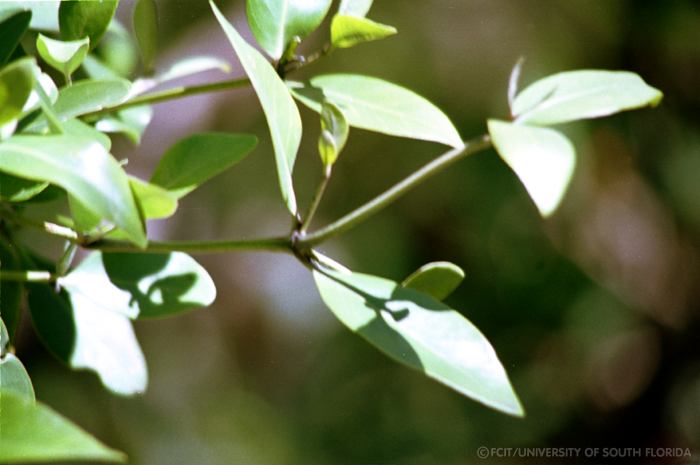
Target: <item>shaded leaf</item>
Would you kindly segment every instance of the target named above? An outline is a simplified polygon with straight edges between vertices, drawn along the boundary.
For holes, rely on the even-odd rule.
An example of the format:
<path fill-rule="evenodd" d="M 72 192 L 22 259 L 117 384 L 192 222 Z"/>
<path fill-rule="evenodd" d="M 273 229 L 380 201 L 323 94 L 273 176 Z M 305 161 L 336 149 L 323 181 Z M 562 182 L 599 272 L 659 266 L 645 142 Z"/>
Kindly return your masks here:
<path fill-rule="evenodd" d="M 42 59 L 51 66 L 62 73 L 67 77 L 71 75 L 80 65 L 87 54 L 89 47 L 89 39 L 85 38 L 80 40 L 66 41 L 54 40 L 39 33 L 36 42 L 37 50 Z"/>
<path fill-rule="evenodd" d="M 463 143 L 458 132 L 445 114 L 426 99 L 405 88 L 379 79 L 366 76 L 349 74 L 332 74 L 313 77 L 309 84 L 288 83 L 295 97 L 314 111 L 320 112 L 322 103 L 325 98 L 340 108 L 351 126 L 396 136 L 439 142 L 454 147 L 462 147 Z"/>
<path fill-rule="evenodd" d="M 664 96 L 659 90 L 649 86 L 635 73 L 618 71 L 580 70 L 555 74 L 535 82 L 518 94 L 513 103 L 512 110 L 517 122 L 542 125 L 548 125 L 588 118 L 602 117 L 622 111 L 647 106 L 656 106 Z"/>
<path fill-rule="evenodd" d="M 249 25 L 257 41 L 266 52 L 275 60 L 280 59 L 290 43 L 295 36 L 303 39 L 316 29 L 322 22 L 333 0 L 246 0 L 246 8 Z"/>
<path fill-rule="evenodd" d="M 156 0 L 136 0 L 133 11 L 132 20 L 133 29 L 141 56 L 142 62 L 146 71 L 152 70 L 157 48 L 158 24 L 158 16 Z"/>
<path fill-rule="evenodd" d="M 572 177 L 576 161 L 575 149 L 563 134 L 551 129 L 514 124 L 496 120 L 488 120 L 488 127 L 494 146 L 501 157 L 517 175 L 542 215 L 546 217 L 553 213 L 561 202 Z"/>
<path fill-rule="evenodd" d="M 75 369 L 87 369 L 95 372 L 100 378 L 105 387 L 115 393 L 123 395 L 131 395 L 144 392 L 147 384 L 147 372 L 144 358 L 128 318 L 123 315 L 106 309 L 79 293 L 57 293 L 47 284 L 31 284 L 27 286 L 29 307 L 35 329 L 44 344 L 56 357 Z M 113 296 L 103 295 L 102 299 L 106 301 Z"/>
<path fill-rule="evenodd" d="M 117 0 L 75 0 L 73 1 L 62 1 L 59 8 L 58 15 L 59 25 L 62 38 L 66 40 L 74 40 L 88 37 L 90 42 L 90 48 L 94 49 L 97 45 L 106 31 L 116 10 L 118 2 Z"/>
<path fill-rule="evenodd" d="M 206 270 L 187 254 L 176 252 L 166 254 L 108 253 L 93 252 L 76 268 L 66 276 L 59 279 L 59 283 L 70 292 L 72 300 L 78 298 L 107 311 L 133 318 L 148 318 L 168 316 L 199 307 L 205 307 L 211 304 L 216 296 L 216 289 Z"/>
<path fill-rule="evenodd" d="M 107 447 L 78 427 L 43 404 L 34 402 L 11 391 L 1 390 L 0 395 L 0 410 L 3 414 L 0 418 L 0 461 L 12 463 L 65 460 L 93 460 L 123 462 L 127 459 L 124 454 Z"/>
<path fill-rule="evenodd" d="M 31 199 L 40 193 L 50 185 L 46 182 L 37 182 L 24 179 L 9 175 L 4 173 L 0 173 L 0 201 L 15 202 L 22 202 Z"/>
<path fill-rule="evenodd" d="M 257 144 L 257 137 L 246 134 L 215 133 L 206 133 L 194 134 L 179 141 L 167 150 L 156 167 L 150 182 L 175 193 L 180 198 L 206 181 L 237 163 L 247 156 Z"/>
<path fill-rule="evenodd" d="M 322 299 L 331 310 L 348 328 L 362 336 L 390 357 L 433 378 L 465 395 L 493 408 L 512 415 L 520 416 L 524 414 L 518 398 L 513 391 L 505 371 L 488 341 L 481 332 L 460 314 L 429 296 L 386 279 L 358 273 L 351 274 L 328 270 L 322 271 L 313 272 Z"/>
<path fill-rule="evenodd" d="M 0 71 L 0 125 L 4 125 L 18 118 L 22 113 L 34 86 L 35 69 L 36 65 L 33 58 L 23 58 L 8 65 Z"/>
<path fill-rule="evenodd" d="M 21 301 L 23 289 L 23 283 L 4 280 L 0 281 L 0 334 L 0 353 L 2 353 L 7 343 L 12 342 L 20 322 L 21 312 Z M 0 242 L 0 270 L 21 270 L 21 264 L 14 246 L 2 239 Z"/>
<path fill-rule="evenodd" d="M 331 43 L 334 48 L 348 48 L 364 42 L 379 40 L 398 33 L 396 28 L 373 21 L 363 17 L 348 15 L 335 15 L 331 24 Z"/>
<path fill-rule="evenodd" d="M 15 136 L 0 144 L 0 170 L 10 174 L 32 180 L 49 182 L 63 188 L 96 214 L 115 224 L 126 232 L 130 240 L 142 247 L 147 241 L 129 185 L 126 175 L 117 162 L 99 143 L 91 139 L 72 135 L 57 135 L 55 136 Z"/>
<path fill-rule="evenodd" d="M 0 13 L 0 66 L 5 64 L 9 60 L 27 29 L 28 29 L 32 15 L 31 11 L 8 10 Z"/>
<path fill-rule="evenodd" d="M 260 53 L 246 42 L 220 12 L 214 3 L 210 1 L 211 6 L 220 24 L 227 36 L 250 80 L 260 101 L 269 126 L 275 153 L 275 157 L 280 186 L 283 198 L 288 209 L 293 215 L 297 213 L 297 208 L 292 179 L 292 172 L 301 138 L 302 128 L 298 110 L 287 88 L 274 69 Z"/>
<path fill-rule="evenodd" d="M 349 131 L 348 123 L 340 109 L 330 102 L 324 101 L 322 105 L 321 114 L 321 133 L 318 144 L 319 152 L 322 162 L 326 166 L 332 166 L 343 149 L 346 143 Z"/>
<path fill-rule="evenodd" d="M 410 288 L 429 295 L 437 300 L 442 300 L 446 298 L 457 288 L 464 278 L 464 271 L 458 266 L 449 262 L 440 261 L 442 262 L 432 262 L 422 266 L 408 277 L 402 283 L 403 287 Z"/>

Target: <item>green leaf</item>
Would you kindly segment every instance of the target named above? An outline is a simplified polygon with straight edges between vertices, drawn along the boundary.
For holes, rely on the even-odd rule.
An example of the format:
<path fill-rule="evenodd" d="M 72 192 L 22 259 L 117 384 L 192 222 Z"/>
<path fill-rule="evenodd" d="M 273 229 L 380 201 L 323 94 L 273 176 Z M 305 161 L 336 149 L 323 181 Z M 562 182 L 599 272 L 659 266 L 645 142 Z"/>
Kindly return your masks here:
<path fill-rule="evenodd" d="M 276 164 L 282 196 L 288 209 L 295 216 L 297 208 L 292 179 L 292 172 L 301 138 L 302 130 L 301 121 L 298 110 L 287 88 L 274 69 L 260 53 L 246 42 L 220 12 L 214 3 L 210 0 L 211 6 L 220 24 L 227 36 L 251 82 L 260 101 L 269 126 L 275 153 Z"/>
<path fill-rule="evenodd" d="M 496 120 L 488 120 L 488 127 L 494 146 L 501 157 L 517 175 L 542 215 L 546 217 L 552 214 L 561 202 L 572 177 L 576 161 L 575 150 L 570 141 L 562 134 L 552 129 L 513 124 Z"/>
<path fill-rule="evenodd" d="M 58 17 L 61 35 L 64 40 L 74 40 L 88 37 L 90 42 L 90 48 L 94 49 L 106 31 L 116 10 L 118 2 L 117 0 L 80 0 L 76 1 L 62 1 L 59 8 Z"/>
<path fill-rule="evenodd" d="M 338 12 L 338 14 L 345 15 L 350 15 L 360 17 L 364 17 L 372 6 L 373 0 L 341 0 Z"/>
<path fill-rule="evenodd" d="M 488 341 L 481 332 L 460 314 L 430 296 L 401 286 L 395 282 L 383 278 L 357 273 L 345 273 L 327 270 L 313 272 L 322 299 L 341 322 L 392 358 L 431 377 L 465 395 L 493 408 L 512 415 L 520 416 L 524 414 L 521 405 L 510 384 L 505 371 Z"/>
<path fill-rule="evenodd" d="M 147 241 L 126 175 L 118 163 L 98 142 L 84 137 L 69 135 L 57 135 L 53 136 L 15 136 L 0 144 L 0 170 L 13 175 L 32 180 L 49 182 L 63 188 L 96 214 L 113 223 L 126 232 L 130 240 L 140 246 L 145 246 Z"/>
<path fill-rule="evenodd" d="M 278 60 L 283 54 L 294 37 L 305 38 L 319 26 L 329 10 L 332 0 L 246 0 L 247 14 L 250 27 L 257 41 L 261 46 L 273 59 Z"/>
<path fill-rule="evenodd" d="M 316 112 L 320 112 L 322 103 L 325 98 L 340 108 L 351 126 L 395 136 L 439 142 L 454 147 L 460 147 L 464 145 L 459 134 L 446 115 L 426 99 L 403 87 L 375 78 L 360 75 L 344 74 L 331 74 L 312 78 L 309 84 L 289 83 L 294 96 L 304 104 Z"/>
<path fill-rule="evenodd" d="M 9 60 L 27 29 L 28 29 L 32 15 L 31 11 L 14 11 L 10 10 L 2 14 L 0 22 L 0 66 L 5 64 Z"/>
<path fill-rule="evenodd" d="M 179 196 L 175 193 L 162 188 L 154 184 L 148 183 L 130 175 L 129 181 L 136 200 L 145 219 L 161 219 L 169 217 L 173 215 L 177 209 Z"/>
<path fill-rule="evenodd" d="M 114 114 L 101 119 L 96 124 L 96 129 L 103 132 L 114 133 L 122 133 L 135 144 L 139 144 L 142 136 L 150 122 L 153 116 L 153 111 L 151 106 L 147 105 L 143 105 L 125 109 L 120 111 L 115 115 Z"/>
<path fill-rule="evenodd" d="M 27 286 L 29 306 L 35 329 L 44 344 L 56 357 L 75 369 L 87 369 L 97 373 L 105 387 L 117 394 L 130 395 L 144 392 L 147 384 L 147 371 L 145 361 L 129 320 L 126 316 L 109 310 L 80 293 L 56 293 L 50 285 L 33 283 Z M 99 298 L 107 302 L 113 295 L 104 295 Z M 91 282 L 83 282 L 82 286 L 89 286 Z"/>
<path fill-rule="evenodd" d="M 348 15 L 335 15 L 331 24 L 331 43 L 334 48 L 349 48 L 361 43 L 382 39 L 397 33 L 397 31 L 394 27 L 375 22 L 366 18 Z"/>
<path fill-rule="evenodd" d="M 14 12 L 18 10 L 31 11 L 32 15 L 29 27 L 34 29 L 54 31 L 58 31 L 58 12 L 60 0 L 41 0 L 37 1 L 19 0 L 2 0 L 0 3 L 0 14 L 10 11 Z"/>
<path fill-rule="evenodd" d="M 86 56 L 89 49 L 89 40 L 87 37 L 83 39 L 71 41 L 66 41 L 54 40 L 39 33 L 36 42 L 37 50 L 42 59 L 51 66 L 65 75 L 67 79 L 80 65 Z"/>
<path fill-rule="evenodd" d="M 610 115 L 624 110 L 657 105 L 661 100 L 663 95 L 659 90 L 647 85 L 637 74 L 629 72 L 592 70 L 581 70 L 556 74 L 540 80 L 527 87 L 515 98 L 511 111 L 517 122 L 541 125 L 548 125 L 588 118 L 595 118 Z"/>
<path fill-rule="evenodd" d="M 324 166 L 329 167 L 333 165 L 346 144 L 349 131 L 348 124 L 343 114 L 339 108 L 330 102 L 324 101 L 322 105 L 321 114 L 321 133 L 318 144 L 319 153 Z"/>
<path fill-rule="evenodd" d="M 78 119 L 73 118 L 68 120 L 63 123 L 64 133 L 78 136 L 82 136 L 86 138 L 90 138 L 100 143 L 108 152 L 111 148 L 111 141 L 109 137 L 90 125 Z"/>
<path fill-rule="evenodd" d="M 34 69 L 36 65 L 33 58 L 23 58 L 8 65 L 0 71 L 0 126 L 4 125 L 17 119 L 22 112 L 24 107 L 28 100 L 34 86 L 34 79 L 35 73 Z"/>
<path fill-rule="evenodd" d="M 62 120 L 72 118 L 108 107 L 114 106 L 124 101 L 129 93 L 130 85 L 128 81 L 121 79 L 101 79 L 97 80 L 81 80 L 68 87 L 61 89 L 57 100 L 54 106 L 56 112 Z"/>
<path fill-rule="evenodd" d="M 440 261 L 442 262 L 432 262 L 422 266 L 403 281 L 402 286 L 408 288 L 427 294 L 437 300 L 442 300 L 448 297 L 459 285 L 463 280 L 465 275 L 463 270 L 458 266 L 449 262 Z"/>
<path fill-rule="evenodd" d="M 31 181 L 2 173 L 0 173 L 0 201 L 13 202 L 23 202 L 32 198 L 39 194 L 49 186 L 48 182 L 39 182 Z"/>
<path fill-rule="evenodd" d="M 150 182 L 175 193 L 180 198 L 206 181 L 237 163 L 247 156 L 257 144 L 257 139 L 254 135 L 242 134 L 218 133 L 202 133 L 192 135 L 179 141 L 167 150 L 156 167 Z"/>
<path fill-rule="evenodd" d="M 18 358 L 13 353 L 8 353 L 0 357 L 0 392 L 12 392 L 19 395 L 24 398 L 33 401 L 35 400 L 35 395 L 31 380 L 25 368 Z M 2 423 L 2 419 L 0 416 L 0 426 Z"/>
<path fill-rule="evenodd" d="M 126 462 L 126 456 L 122 453 L 109 448 L 69 421 L 41 403 L 36 403 L 13 392 L 2 390 L 0 394 L 0 444 L 0 461 L 13 463 L 66 460 L 95 460 L 117 462 Z"/>
<path fill-rule="evenodd" d="M 210 305 L 216 297 L 216 288 L 206 270 L 187 254 L 175 252 L 165 254 L 109 253 L 93 252 L 87 256 L 80 265 L 67 275 L 59 279 L 59 284 L 69 292 L 73 301 L 91 301 L 92 305 L 104 310 L 132 318 L 142 319 L 175 315 L 191 309 Z"/>
<path fill-rule="evenodd" d="M 143 65 L 146 71 L 150 72 L 153 68 L 157 48 L 158 28 L 158 16 L 156 0 L 136 0 L 133 11 L 132 22 L 134 32 L 140 52 Z"/>
<path fill-rule="evenodd" d="M 23 286 L 22 282 L 15 282 L 3 280 L 0 283 L 0 353 L 2 353 L 7 343 L 13 341 L 20 322 L 21 314 L 21 305 Z M 0 270 L 21 270 L 21 266 L 17 252 L 14 246 L 2 239 L 0 242 Z"/>

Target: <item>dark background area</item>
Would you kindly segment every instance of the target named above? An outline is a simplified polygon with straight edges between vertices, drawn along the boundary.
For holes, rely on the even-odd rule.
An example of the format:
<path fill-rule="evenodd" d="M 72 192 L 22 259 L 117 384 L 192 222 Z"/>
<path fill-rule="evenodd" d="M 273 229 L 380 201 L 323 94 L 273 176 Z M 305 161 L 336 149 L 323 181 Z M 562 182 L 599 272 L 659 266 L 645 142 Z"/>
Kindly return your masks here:
<path fill-rule="evenodd" d="M 135 465 L 221 464 L 452 465 L 478 463 L 521 463 L 523 459 L 478 459 L 478 447 L 576 447 L 689 448 L 697 452 L 693 462 L 677 458 L 579 459 L 580 463 L 676 464 L 700 462 L 700 124 L 700 9 L 697 1 L 543 0 L 377 0 L 368 17 L 398 27 L 398 36 L 336 53 L 294 78 L 329 72 L 363 73 L 401 84 L 428 98 L 448 114 L 465 139 L 485 132 L 485 118 L 507 116 L 506 88 L 511 67 L 524 55 L 523 85 L 558 71 L 583 68 L 632 70 L 666 94 L 662 106 L 562 127 L 578 149 L 577 172 L 561 208 L 551 219 L 542 220 L 517 179 L 492 150 L 472 156 L 412 192 L 379 215 L 320 248 L 353 269 L 400 280 L 427 261 L 449 260 L 466 269 L 466 281 L 447 301 L 477 325 L 492 342 L 528 412 L 524 421 L 498 414 L 391 361 L 337 323 L 321 303 L 308 272 L 291 257 L 252 252 L 197 257 L 217 282 L 219 296 L 213 307 L 171 319 L 135 323 L 149 365 L 151 386 L 145 396 L 126 400 L 108 394 L 93 374 L 73 373 L 51 358 L 39 345 L 25 316 L 17 348 L 35 383 L 37 396 L 108 443 L 127 452 Z M 116 137 L 113 154 L 129 160 L 129 171 L 147 176 L 167 146 L 196 131 L 213 130 L 256 133 L 262 141 L 254 153 L 236 168 L 210 182 L 184 200 L 174 219 L 149 225 L 152 238 L 202 239 L 275 234 L 288 230 L 289 222 L 278 194 L 271 145 L 260 107 L 251 89 L 240 89 L 159 104 L 141 147 Z M 315 224 L 321 226 L 369 199 L 443 151 L 438 145 L 353 130 Z M 189 54 L 214 54 L 230 60 L 236 77 L 242 71 L 205 1 L 159 0 L 161 35 L 160 69 Z M 322 171 L 315 148 L 319 130 L 318 116 L 301 108 L 305 131 L 295 173 L 299 201 L 308 202 Z M 243 1 L 222 3 L 226 16 L 249 38 Z M 327 38 L 327 23 L 301 47 L 304 52 L 316 51 Z M 215 71 L 189 79 L 189 83 L 214 81 L 225 77 Z M 132 3 L 124 1 L 117 14 L 128 27 Z M 134 63 L 128 47 L 117 54 L 125 68 Z M 546 464 L 576 463 L 572 460 L 546 459 Z"/>

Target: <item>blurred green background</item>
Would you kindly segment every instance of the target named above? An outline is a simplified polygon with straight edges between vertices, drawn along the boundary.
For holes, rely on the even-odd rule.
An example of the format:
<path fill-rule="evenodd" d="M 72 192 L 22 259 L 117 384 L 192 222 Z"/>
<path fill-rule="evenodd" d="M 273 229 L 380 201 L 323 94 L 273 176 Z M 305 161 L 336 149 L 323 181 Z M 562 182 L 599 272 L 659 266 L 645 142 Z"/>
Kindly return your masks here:
<path fill-rule="evenodd" d="M 143 397 L 124 399 L 107 394 L 93 374 L 73 373 L 50 357 L 35 338 L 26 315 L 16 346 L 43 400 L 111 445 L 127 452 L 133 465 L 238 464 L 437 465 L 521 463 L 519 459 L 478 459 L 477 447 L 686 447 L 700 452 L 700 86 L 700 6 L 697 1 L 581 0 L 380 0 L 371 10 L 369 18 L 398 27 L 397 37 L 339 52 L 303 71 L 302 78 L 324 72 L 364 73 L 401 84 L 432 100 L 450 116 L 465 139 L 485 132 L 485 118 L 507 116 L 506 90 L 510 68 L 524 55 L 523 85 L 553 72 L 581 67 L 632 70 L 666 94 L 661 107 L 564 127 L 579 151 L 578 169 L 560 212 L 543 222 L 521 185 L 493 151 L 475 155 L 428 182 L 368 222 L 320 248 L 354 269 L 400 280 L 422 264 L 436 260 L 450 260 L 465 268 L 467 280 L 447 301 L 475 323 L 493 343 L 529 416 L 521 421 L 491 411 L 391 361 L 338 324 L 321 303 L 308 272 L 290 256 L 244 253 L 197 257 L 217 282 L 219 295 L 213 307 L 168 320 L 137 322 L 136 328 L 150 368 L 150 388 Z M 174 219 L 149 225 L 152 238 L 200 239 L 265 235 L 286 231 L 290 225 L 278 195 L 269 135 L 253 90 L 241 89 L 160 104 L 140 147 L 116 137 L 113 153 L 129 160 L 129 171 L 146 176 L 169 145 L 195 131 L 212 130 L 258 133 L 261 145 L 244 162 L 185 199 Z M 315 224 L 321 225 L 359 205 L 440 153 L 441 146 L 353 130 Z M 235 76 L 242 71 L 204 0 L 159 0 L 161 34 L 159 68 L 196 53 L 214 54 L 233 62 Z M 315 147 L 319 129 L 318 117 L 302 108 L 305 135 L 295 171 L 300 202 L 308 202 L 322 171 Z M 220 3 L 229 18 L 249 38 L 243 0 Z M 126 44 L 114 42 L 101 50 L 129 70 L 136 57 Z M 317 49 L 327 39 L 327 23 L 301 47 L 306 53 Z M 636 458 L 613 463 L 680 463 L 676 458 Z M 225 78 L 214 71 L 185 81 L 191 84 Z M 128 25 L 132 2 L 122 1 L 117 16 Z M 548 459 L 547 465 L 577 461 Z"/>

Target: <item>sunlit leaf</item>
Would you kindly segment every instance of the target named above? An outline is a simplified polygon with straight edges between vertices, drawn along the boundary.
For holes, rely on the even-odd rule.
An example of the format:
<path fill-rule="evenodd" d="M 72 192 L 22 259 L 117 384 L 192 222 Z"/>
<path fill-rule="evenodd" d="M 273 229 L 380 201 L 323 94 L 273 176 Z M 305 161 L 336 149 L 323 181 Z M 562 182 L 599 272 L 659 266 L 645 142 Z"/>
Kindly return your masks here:
<path fill-rule="evenodd" d="M 481 332 L 460 314 L 442 303 L 423 293 L 403 287 L 397 283 L 383 278 L 357 273 L 350 274 L 331 270 L 317 271 L 314 275 L 321 297 L 331 310 L 345 325 L 392 358 L 433 378 L 463 394 L 493 408 L 512 415 L 520 416 L 524 414 L 520 403 L 511 386 L 505 371 L 491 345 Z"/>
<path fill-rule="evenodd" d="M 209 56 L 195 56 L 183 59 L 174 63 L 166 70 L 151 78 L 142 78 L 134 81 L 131 88 L 130 96 L 138 95 L 164 83 L 208 71 L 219 70 L 228 74 L 231 69 L 229 63 L 217 57 Z"/>
<path fill-rule="evenodd" d="M 647 106 L 653 106 L 659 103 L 663 95 L 659 90 L 649 86 L 635 73 L 619 71 L 580 70 L 555 74 L 535 82 L 518 94 L 513 103 L 512 110 L 517 122 L 542 125 L 548 125 L 588 118 L 602 117 L 622 111 Z"/>
<path fill-rule="evenodd" d="M 10 58 L 29 26 L 32 14 L 31 11 L 10 10 L 0 11 L 0 66 L 5 64 Z"/>
<path fill-rule="evenodd" d="M 146 245 L 146 238 L 128 182 L 126 175 L 115 159 L 96 140 L 72 135 L 56 135 L 54 136 L 15 136 L 0 144 L 0 170 L 13 175 L 32 180 L 49 182 L 62 187 L 92 211 L 124 230 L 132 241 L 141 246 Z"/>
<path fill-rule="evenodd" d="M 99 80 L 83 80 L 75 82 L 72 86 L 61 89 L 57 100 L 54 106 L 56 112 L 63 120 L 76 117 L 81 115 L 116 105 L 122 102 L 128 94 L 130 86 L 128 81 L 120 79 L 101 79 Z"/>
<path fill-rule="evenodd" d="M 322 22 L 333 0 L 247 0 L 246 4 L 249 25 L 256 39 L 263 49 L 274 59 L 279 59 L 295 36 L 303 39 L 317 28 Z"/>
<path fill-rule="evenodd" d="M 78 119 L 73 118 L 66 121 L 62 125 L 65 133 L 93 139 L 99 143 L 108 151 L 111 149 L 111 141 L 109 137 L 90 125 Z"/>
<path fill-rule="evenodd" d="M 26 399 L 33 401 L 35 398 L 34 390 L 28 374 L 25 368 L 18 358 L 13 353 L 7 353 L 0 357 L 0 393 L 8 392 L 12 392 Z M 3 421 L 0 415 L 0 429 Z"/>
<path fill-rule="evenodd" d="M 79 67 L 87 54 L 89 47 L 89 38 L 79 39 L 81 40 L 65 41 L 55 40 L 40 34 L 37 37 L 36 45 L 38 53 L 45 62 L 68 77 Z"/>
<path fill-rule="evenodd" d="M 449 262 L 432 262 L 422 266 L 403 281 L 402 286 L 422 292 L 431 296 L 437 300 L 442 300 L 446 298 L 457 288 L 464 278 L 464 271 L 456 265 Z"/>
<path fill-rule="evenodd" d="M 18 118 L 27 102 L 34 86 L 35 73 L 34 68 L 37 66 L 32 58 L 23 58 L 8 65 L 0 71 L 0 125 L 6 124 Z"/>
<path fill-rule="evenodd" d="M 107 388 L 116 394 L 131 395 L 144 392 L 147 385 L 147 373 L 145 360 L 133 331 L 131 323 L 126 316 L 109 310 L 80 293 L 56 293 L 51 286 L 44 284 L 29 284 L 28 289 L 28 300 L 34 326 L 38 335 L 44 344 L 56 357 L 75 369 L 87 369 L 95 372 Z M 101 301 L 107 301 L 113 296 L 104 294 Z M 87 281 L 82 285 L 90 285 Z"/>
<path fill-rule="evenodd" d="M 133 28 L 137 41 L 138 47 L 140 51 L 143 64 L 146 71 L 152 70 L 157 48 L 158 30 L 158 16 L 156 0 L 136 0 L 133 11 L 132 20 Z"/>
<path fill-rule="evenodd" d="M 145 219 L 161 219 L 169 217 L 174 214 L 177 209 L 179 196 L 175 193 L 167 190 L 157 185 L 143 181 L 130 175 L 129 181 L 136 200 L 140 208 Z"/>
<path fill-rule="evenodd" d="M 373 0 L 341 0 L 339 8 L 338 13 L 342 15 L 351 15 L 359 17 L 364 17 L 372 6 Z"/>
<path fill-rule="evenodd" d="M 398 33 L 396 28 L 373 21 L 363 17 L 348 15 L 335 15 L 331 24 L 331 43 L 334 48 L 348 48 L 364 42 L 379 40 Z"/>
<path fill-rule="evenodd" d="M 75 269 L 65 277 L 59 279 L 59 283 L 70 292 L 71 298 L 87 301 L 102 309 L 132 318 L 149 318 L 173 315 L 195 308 L 209 306 L 216 298 L 216 289 L 213 282 L 205 270 L 196 261 L 186 254 L 178 252 L 163 254 L 116 253 L 112 254 L 93 252 Z"/>
<path fill-rule="evenodd" d="M 60 30 L 62 38 L 66 40 L 74 40 L 88 37 L 90 42 L 90 48 L 94 49 L 106 31 L 117 7 L 118 0 L 75 0 L 73 1 L 62 1 L 59 8 L 58 15 Z"/>
<path fill-rule="evenodd" d="M 37 0 L 33 1 L 23 0 L 2 0 L 0 3 L 0 14 L 9 11 L 23 10 L 32 12 L 30 24 L 30 28 L 35 29 L 53 31 L 58 31 L 59 27 L 58 22 L 58 12 L 60 0 Z"/>
<path fill-rule="evenodd" d="M 316 112 L 320 112 L 322 103 L 325 98 L 340 108 L 351 126 L 396 136 L 439 142 L 454 147 L 463 147 L 463 142 L 458 132 L 445 114 L 426 99 L 405 88 L 379 79 L 366 76 L 349 74 L 332 74 L 313 77 L 308 84 L 289 83 L 291 90 L 297 99 Z"/>
<path fill-rule="evenodd" d="M 553 129 L 514 124 L 496 120 L 488 120 L 488 127 L 494 146 L 501 157 L 511 168 L 519 178 L 542 215 L 546 217 L 555 211 L 565 194 L 573 173 L 576 161 L 575 149 L 565 136 Z"/>
<path fill-rule="evenodd" d="M 117 462 L 125 462 L 126 456 L 122 453 L 109 448 L 69 421 L 41 403 L 35 403 L 30 399 L 26 399 L 12 391 L 1 390 L 0 395 L 0 445 L 0 461 L 11 463 L 38 462 L 64 460 L 93 460 Z"/>
<path fill-rule="evenodd" d="M 260 53 L 246 42 L 220 12 L 214 3 L 210 1 L 211 6 L 220 24 L 227 36 L 250 80 L 260 101 L 269 126 L 275 153 L 275 157 L 281 191 L 283 198 L 288 209 L 292 214 L 296 214 L 297 207 L 292 180 L 292 172 L 301 138 L 302 128 L 298 110 L 287 88 L 274 69 Z"/>
<path fill-rule="evenodd" d="M 223 133 L 201 133 L 192 135 L 179 141 L 168 149 L 162 157 L 153 174 L 150 182 L 176 193 L 179 198 L 190 192 L 206 181 L 237 163 L 247 156 L 257 144 L 257 139 L 254 135 Z"/>
<path fill-rule="evenodd" d="M 143 105 L 124 109 L 114 114 L 104 117 L 97 122 L 95 127 L 100 131 L 111 133 L 122 133 L 135 144 L 139 144 L 142 136 L 149 124 L 153 116 L 153 110 L 151 106 L 147 105 Z"/>

